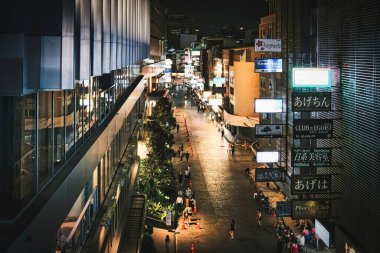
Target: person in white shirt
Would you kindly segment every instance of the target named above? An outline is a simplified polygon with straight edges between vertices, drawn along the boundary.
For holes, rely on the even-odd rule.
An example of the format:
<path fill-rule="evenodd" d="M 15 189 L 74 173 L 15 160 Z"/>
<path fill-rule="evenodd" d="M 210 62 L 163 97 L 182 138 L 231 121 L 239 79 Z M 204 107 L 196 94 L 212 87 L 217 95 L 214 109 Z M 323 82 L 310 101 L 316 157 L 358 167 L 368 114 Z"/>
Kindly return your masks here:
<path fill-rule="evenodd" d="M 178 196 L 176 200 L 177 210 L 177 211 L 181 211 L 182 210 L 183 200 L 182 196 Z"/>

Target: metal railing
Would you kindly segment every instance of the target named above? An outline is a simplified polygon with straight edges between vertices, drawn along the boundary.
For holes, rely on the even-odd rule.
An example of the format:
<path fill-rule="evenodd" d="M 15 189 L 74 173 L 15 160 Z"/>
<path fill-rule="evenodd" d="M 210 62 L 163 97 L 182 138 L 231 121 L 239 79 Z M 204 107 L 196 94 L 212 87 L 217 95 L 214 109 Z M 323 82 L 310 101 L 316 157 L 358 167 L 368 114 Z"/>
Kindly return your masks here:
<path fill-rule="evenodd" d="M 61 250 L 62 253 L 74 253 L 78 252 L 81 248 L 91 227 L 93 221 L 95 217 L 98 210 L 97 204 L 98 192 L 98 187 L 96 187 L 90 196 L 78 218 L 75 223 L 72 229 Z"/>

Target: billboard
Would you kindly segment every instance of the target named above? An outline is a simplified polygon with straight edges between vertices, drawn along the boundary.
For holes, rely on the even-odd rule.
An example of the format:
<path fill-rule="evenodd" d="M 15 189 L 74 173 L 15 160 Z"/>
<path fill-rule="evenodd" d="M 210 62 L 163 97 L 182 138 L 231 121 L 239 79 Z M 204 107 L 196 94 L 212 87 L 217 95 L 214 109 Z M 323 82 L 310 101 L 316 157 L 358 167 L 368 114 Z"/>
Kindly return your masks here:
<path fill-rule="evenodd" d="M 281 40 L 279 39 L 255 39 L 255 52 L 281 52 Z"/>
<path fill-rule="evenodd" d="M 296 138 L 309 138 L 324 139 L 329 138 L 333 136 L 333 120 L 331 119 L 294 119 L 293 122 L 293 137 Z"/>
<path fill-rule="evenodd" d="M 312 200 L 292 200 L 292 219 L 303 219 L 330 218 L 332 209 L 330 200 L 314 199 L 315 200 L 310 199 Z"/>
<path fill-rule="evenodd" d="M 213 84 L 225 84 L 226 81 L 225 78 L 220 77 L 216 77 L 214 78 L 213 79 Z"/>
<path fill-rule="evenodd" d="M 331 69 L 327 68 L 293 68 L 293 77 L 292 84 L 293 88 L 331 88 L 332 78 L 332 74 Z"/>
<path fill-rule="evenodd" d="M 331 175 L 323 175 L 315 174 L 313 175 L 292 175 L 291 182 L 291 193 L 292 195 L 303 194 L 320 194 L 331 193 L 331 186 L 332 188 L 331 179 Z"/>
<path fill-rule="evenodd" d="M 258 182 L 283 182 L 285 177 L 283 168 L 256 168 L 255 171 L 255 181 Z"/>
<path fill-rule="evenodd" d="M 256 155 L 256 161 L 259 163 L 268 163 L 279 162 L 279 152 L 257 152 Z"/>
<path fill-rule="evenodd" d="M 255 99 L 254 104 L 254 109 L 255 113 L 278 113 L 283 112 L 283 103 L 282 99 Z"/>
<path fill-rule="evenodd" d="M 276 216 L 279 217 L 291 217 L 292 213 L 292 202 L 290 201 L 280 201 L 276 202 Z"/>
<path fill-rule="evenodd" d="M 255 127 L 255 137 L 258 138 L 280 138 L 285 136 L 285 125 L 279 124 L 256 124 Z"/>
<path fill-rule="evenodd" d="M 282 59 L 256 59 L 255 62 L 255 72 L 258 73 L 273 73 L 282 72 Z"/>
<path fill-rule="evenodd" d="M 327 247 L 330 247 L 330 234 L 328 230 L 316 219 L 315 220 L 315 232 L 318 237 L 324 242 Z"/>
<path fill-rule="evenodd" d="M 192 50 L 191 53 L 192 56 L 200 56 L 200 51 L 198 50 Z"/>
<path fill-rule="evenodd" d="M 332 158 L 332 149 L 330 148 L 292 148 L 292 158 L 291 160 L 292 166 L 297 167 L 318 167 L 331 166 Z"/>
<path fill-rule="evenodd" d="M 295 112 L 302 112 L 311 111 L 309 112 L 318 111 L 331 111 L 331 93 L 329 92 L 293 92 L 292 97 L 292 111 Z"/>

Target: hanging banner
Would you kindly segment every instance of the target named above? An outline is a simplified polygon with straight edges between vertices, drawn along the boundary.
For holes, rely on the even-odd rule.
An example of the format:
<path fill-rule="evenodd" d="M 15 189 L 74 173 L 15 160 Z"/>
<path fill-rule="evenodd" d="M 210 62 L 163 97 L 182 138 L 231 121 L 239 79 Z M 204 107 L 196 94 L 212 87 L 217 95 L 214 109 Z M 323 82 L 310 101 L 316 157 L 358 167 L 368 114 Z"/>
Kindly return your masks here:
<path fill-rule="evenodd" d="M 283 182 L 285 177 L 284 170 L 283 168 L 256 168 L 255 171 L 255 181 L 258 182 Z"/>
<path fill-rule="evenodd" d="M 309 138 L 324 139 L 329 138 L 333 136 L 333 120 L 331 119 L 294 119 L 293 122 L 293 138 Z"/>
<path fill-rule="evenodd" d="M 330 148 L 292 148 L 292 156 L 291 163 L 293 167 L 318 167 L 331 166 L 332 158 L 332 149 Z"/>
<path fill-rule="evenodd" d="M 278 138 L 285 137 L 285 125 L 279 124 L 256 124 L 255 127 L 255 137 L 258 138 Z"/>
<path fill-rule="evenodd" d="M 291 217 L 292 215 L 292 202 L 290 201 L 280 201 L 276 202 L 276 216 L 279 217 Z"/>
<path fill-rule="evenodd" d="M 321 175 L 315 174 L 313 175 L 292 175 L 291 182 L 291 193 L 292 195 L 303 194 L 321 194 L 330 193 L 331 191 L 332 184 L 331 183 L 331 175 Z"/>
<path fill-rule="evenodd" d="M 331 93 L 329 92 L 293 92 L 292 97 L 292 110 L 293 112 L 316 111 L 331 111 Z"/>
<path fill-rule="evenodd" d="M 315 199 L 313 200 L 292 200 L 292 219 L 320 219 L 327 218 L 331 217 L 332 208 L 331 205 L 331 201 L 329 200 L 319 200 Z"/>

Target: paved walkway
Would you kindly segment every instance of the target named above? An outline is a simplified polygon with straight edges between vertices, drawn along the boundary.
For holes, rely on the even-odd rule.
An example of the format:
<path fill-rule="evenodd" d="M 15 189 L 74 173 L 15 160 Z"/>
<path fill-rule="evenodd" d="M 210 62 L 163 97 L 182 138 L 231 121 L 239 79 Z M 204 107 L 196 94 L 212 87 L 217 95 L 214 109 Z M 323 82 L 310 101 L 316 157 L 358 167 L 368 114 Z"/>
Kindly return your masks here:
<path fill-rule="evenodd" d="M 178 133 L 174 133 L 175 140 L 174 151 L 178 150 L 179 146 L 183 143 L 185 152 L 189 150 L 190 156 L 189 163 L 191 167 L 191 180 L 197 203 L 197 213 L 191 217 L 200 221 L 200 225 L 189 225 L 183 230 L 181 220 L 175 234 L 176 247 L 169 252 L 188 253 L 193 243 L 196 253 L 203 252 L 213 252 L 217 253 L 230 252 L 264 252 L 277 252 L 277 237 L 274 231 L 274 219 L 253 196 L 255 188 L 244 172 L 244 168 L 248 167 L 252 169 L 261 165 L 252 161 L 252 151 L 241 146 L 237 146 L 233 158 L 228 152 L 228 143 L 226 139 L 231 137 L 228 132 L 222 137 L 217 125 L 207 121 L 208 112 L 197 112 L 197 106 L 191 107 L 190 99 L 184 100 L 185 89 L 177 89 L 174 101 L 176 108 L 174 114 L 180 127 Z M 185 157 L 182 162 L 178 156 L 173 159 L 176 176 L 181 170 L 183 175 L 187 165 Z M 166 231 L 159 233 L 153 233 L 156 249 L 162 248 Z M 235 219 L 235 239 L 229 239 L 230 220 Z M 262 227 L 258 226 L 256 219 L 256 210 L 261 210 L 263 216 Z M 189 183 L 185 181 L 182 187 L 184 191 Z"/>

